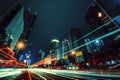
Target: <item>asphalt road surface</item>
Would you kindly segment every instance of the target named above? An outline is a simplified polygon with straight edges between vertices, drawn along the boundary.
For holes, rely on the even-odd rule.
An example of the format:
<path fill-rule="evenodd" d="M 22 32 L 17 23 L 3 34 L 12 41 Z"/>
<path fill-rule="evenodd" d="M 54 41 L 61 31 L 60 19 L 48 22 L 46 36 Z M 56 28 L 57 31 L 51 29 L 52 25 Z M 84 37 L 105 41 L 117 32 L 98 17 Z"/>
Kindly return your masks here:
<path fill-rule="evenodd" d="M 0 80 L 120 80 L 120 72 L 114 72 L 98 71 L 87 71 L 89 70 L 83 71 L 67 70 L 61 70 L 45 69 L 36 68 L 24 69 L 18 69 L 12 68 L 8 68 L 6 69 L 0 69 Z"/>

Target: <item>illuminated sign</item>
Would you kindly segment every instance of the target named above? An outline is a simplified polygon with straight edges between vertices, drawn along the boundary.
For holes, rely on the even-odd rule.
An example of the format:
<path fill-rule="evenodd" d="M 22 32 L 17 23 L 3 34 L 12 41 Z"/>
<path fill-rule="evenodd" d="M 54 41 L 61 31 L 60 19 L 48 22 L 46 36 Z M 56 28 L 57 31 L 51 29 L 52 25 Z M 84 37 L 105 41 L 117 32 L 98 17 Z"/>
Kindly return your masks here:
<path fill-rule="evenodd" d="M 76 57 L 84 55 L 83 54 L 83 52 L 82 51 L 78 51 L 77 53 L 76 51 Z"/>

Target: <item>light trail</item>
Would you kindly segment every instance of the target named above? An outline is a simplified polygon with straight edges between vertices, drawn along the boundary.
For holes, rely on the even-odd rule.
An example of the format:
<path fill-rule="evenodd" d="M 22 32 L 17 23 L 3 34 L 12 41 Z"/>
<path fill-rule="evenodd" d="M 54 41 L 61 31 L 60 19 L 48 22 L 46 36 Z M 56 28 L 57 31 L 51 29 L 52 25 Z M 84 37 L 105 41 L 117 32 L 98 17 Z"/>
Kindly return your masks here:
<path fill-rule="evenodd" d="M 41 78 L 41 79 L 46 80 L 47 80 L 45 77 L 40 74 L 41 73 L 35 72 L 39 69 L 34 70 L 36 69 L 31 70 L 30 68 L 29 71 L 30 71 Z"/>
<path fill-rule="evenodd" d="M 74 78 L 80 78 L 89 79 L 82 76 L 84 76 L 95 77 L 94 79 L 96 79 L 96 77 L 101 77 L 100 78 L 100 79 L 103 78 L 108 78 L 106 77 L 113 78 L 120 78 L 120 76 L 118 76 L 120 73 L 116 74 L 112 72 L 104 72 L 104 70 L 101 74 L 101 71 L 96 72 L 92 71 L 86 71 L 88 72 L 84 71 L 76 71 L 62 70 L 56 70 L 42 69 L 33 69 L 33 71 L 36 71 L 34 73 L 42 74 L 42 72 L 51 74 L 53 73 L 57 73 L 53 75 L 56 75 L 57 77 L 57 75 L 62 77 L 71 78 L 71 79 Z M 92 79 L 94 78 L 92 78 L 90 78 Z M 49 73 L 49 72 L 50 72 L 51 73 Z M 74 76 L 71 76 L 72 75 Z"/>
<path fill-rule="evenodd" d="M 16 75 L 20 75 L 22 73 L 23 69 L 19 69 L 13 70 L 14 69 L 7 71 L 5 69 L 5 72 L 1 72 L 0 77 L 0 78 L 9 76 Z"/>
<path fill-rule="evenodd" d="M 53 78 L 58 78 L 58 77 L 67 78 L 67 79 L 72 79 L 72 80 L 75 80 L 75 79 L 81 78 L 81 79 L 98 79 L 97 77 L 90 77 L 93 76 L 93 75 L 89 76 L 88 75 L 90 75 L 90 74 L 96 74 L 95 72 L 89 72 L 87 71 L 87 72 L 86 71 L 72 71 L 72 70 L 68 71 L 68 70 L 51 70 L 51 69 L 38 69 L 38 68 L 34 68 L 34 69 L 32 69 L 32 71 L 34 74 L 37 74 L 38 76 L 40 76 L 40 77 L 42 76 L 43 77 L 47 79 L 50 79 L 53 80 Z M 88 74 L 87 77 L 83 76 L 87 74 Z M 99 79 L 102 79 L 102 78 L 99 78 Z M 99 74 L 97 74 L 98 76 Z M 72 76 L 71 76 L 72 75 Z M 95 76 L 95 75 L 94 75 Z M 51 78 L 52 77 L 52 78 Z"/>
<path fill-rule="evenodd" d="M 120 75 L 119 77 L 120 73 L 118 72 L 110 72 L 102 71 L 102 74 L 101 71 L 82 71 L 66 70 L 62 70 L 46 69 L 33 68 L 27 69 L 16 69 L 12 68 L 14 69 L 8 69 L 8 72 L 6 69 L 4 73 L 4 70 L 1 70 L 0 75 L 0 79 L 5 78 L 12 78 L 13 80 L 13 76 L 16 80 L 19 79 L 21 76 L 21 78 L 24 77 L 24 71 L 27 71 L 28 73 L 26 77 L 27 79 L 27 77 L 31 80 L 37 80 L 35 79 L 40 80 L 38 79 L 47 80 L 77 80 L 84 79 L 91 80 L 106 79 L 120 79 Z"/>
<path fill-rule="evenodd" d="M 64 78 L 68 78 L 68 79 L 75 79 L 75 78 L 72 78 L 64 75 L 57 74 L 57 72 L 54 72 L 53 70 L 47 70 L 47 69 L 33 69 L 32 72 L 38 75 L 41 77 L 43 74 L 47 78 L 52 80 L 57 80 L 53 78 L 64 77 Z M 52 76 L 50 77 L 50 76 Z M 62 74 L 63 74 L 63 73 Z M 52 77 L 52 78 L 51 78 Z M 64 80 L 64 79 L 63 80 Z"/>

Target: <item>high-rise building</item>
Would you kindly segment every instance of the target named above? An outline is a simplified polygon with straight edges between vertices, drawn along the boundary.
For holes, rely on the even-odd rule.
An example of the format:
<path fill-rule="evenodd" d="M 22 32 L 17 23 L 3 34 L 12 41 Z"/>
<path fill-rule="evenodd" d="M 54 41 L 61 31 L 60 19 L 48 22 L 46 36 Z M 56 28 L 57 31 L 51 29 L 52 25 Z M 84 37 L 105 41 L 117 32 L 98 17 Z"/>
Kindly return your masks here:
<path fill-rule="evenodd" d="M 110 43 L 114 42 L 114 39 L 117 34 L 116 34 L 117 32 L 113 34 L 110 33 L 116 30 L 120 27 L 120 22 L 119 24 L 120 17 L 117 16 L 120 14 L 120 5 L 118 5 L 117 1 L 119 0 L 108 0 L 110 1 L 104 0 L 94 0 L 89 6 L 87 9 L 87 11 L 85 15 L 85 19 L 88 26 L 88 27 L 92 28 L 90 29 L 95 31 L 89 36 L 89 41 L 87 41 L 88 39 L 87 37 L 85 41 L 89 42 L 93 40 L 96 40 L 93 43 L 89 44 L 86 46 L 89 53 L 90 52 L 94 52 L 103 50 L 106 47 L 104 46 L 108 46 Z M 105 37 L 104 35 L 108 35 L 107 34 L 111 37 L 105 36 L 108 38 L 97 39 L 102 36 Z M 90 51 L 90 48 L 91 49 L 93 50 Z M 111 11 L 114 10 L 116 11 Z"/>
<path fill-rule="evenodd" d="M 45 52 L 42 52 L 41 59 L 42 61 L 45 57 Z"/>
<path fill-rule="evenodd" d="M 82 37 L 82 34 L 79 29 L 75 28 L 73 28 L 72 30 L 71 28 L 69 39 L 70 43 L 69 44 L 70 49 L 73 49 L 83 44 L 84 44 L 84 43 L 83 39 L 79 39 Z"/>
<path fill-rule="evenodd" d="M 110 9 L 111 7 L 111 5 L 109 5 L 109 7 L 105 6 L 107 5 L 102 2 L 107 1 L 105 2 L 109 4 L 110 3 L 111 3 L 112 0 L 108 1 L 104 0 L 105 1 L 101 0 L 94 0 L 90 5 L 87 10 L 87 11 L 85 15 L 85 19 L 87 23 L 88 27 L 92 28 L 90 29 L 95 29 L 99 27 L 109 21 L 113 19 L 115 17 L 112 17 L 111 14 L 113 15 L 111 12 L 112 12 L 113 11 L 109 12 L 111 11 L 108 11 L 106 9 L 110 10 L 109 9 L 112 10 Z M 116 29 L 118 27 L 118 23 L 117 22 L 113 20 L 110 24 L 109 22 L 109 25 L 105 24 L 107 25 L 105 26 L 98 31 L 102 33 L 97 33 L 98 35 L 106 33 Z M 116 15 L 114 13 L 114 15 L 114 16 L 118 16 Z"/>
<path fill-rule="evenodd" d="M 0 21 L 0 29 L 1 27 L 4 33 L 0 34 L 3 35 L 1 39 L 3 44 L 9 46 L 11 50 L 13 50 L 17 42 L 23 31 L 24 21 L 24 17 L 23 19 L 24 15 L 24 11 L 23 7 L 19 4 L 14 5 L 11 9 L 10 7 L 10 9 L 4 16 Z"/>
<path fill-rule="evenodd" d="M 69 51 L 69 40 L 68 39 L 64 39 L 62 42 L 62 52 L 66 52 Z"/>
<path fill-rule="evenodd" d="M 5 30 L 1 25 L 0 27 L 0 44 L 1 46 L 4 45 L 5 39 L 7 36 Z"/>
<path fill-rule="evenodd" d="M 80 51 L 83 51 L 84 50 L 84 47 L 80 47 L 82 45 L 84 44 L 84 39 L 82 39 L 82 34 L 79 29 L 76 28 L 71 29 L 71 31 L 70 31 L 70 36 L 69 36 L 69 49 L 71 52 L 68 53 L 68 58 L 70 63 L 75 63 L 75 62 L 79 62 L 85 60 L 83 59 L 83 55 L 82 54 L 83 52 L 82 53 Z M 79 46 L 80 48 L 78 48 Z M 70 50 L 73 50 L 73 51 Z M 73 52 L 75 52 L 73 53 Z M 77 48 L 77 49 L 76 48 Z M 75 51 L 74 50 L 75 50 Z M 80 55 L 79 55 L 80 54 Z"/>
<path fill-rule="evenodd" d="M 87 46 L 86 44 L 86 49 L 87 53 L 92 53 L 93 49 L 92 48 L 92 44 L 88 44 Z M 88 39 L 87 37 L 84 41 L 86 42 L 84 43 L 89 43 L 90 41 L 89 37 Z"/>
<path fill-rule="evenodd" d="M 25 11 L 24 12 L 24 30 L 20 38 L 22 40 L 27 40 L 29 36 L 35 22 L 36 18 L 36 13 L 31 13 L 29 9 Z"/>
<path fill-rule="evenodd" d="M 40 54 L 37 56 L 41 56 L 38 58 L 38 61 L 43 60 L 45 57 L 45 52 L 40 49 L 38 53 Z"/>
<path fill-rule="evenodd" d="M 108 15 L 112 18 L 113 18 L 117 16 L 120 14 L 120 1 L 119 0 L 109 0 L 109 1 L 108 0 L 95 0 L 98 6 L 101 7 L 102 10 L 105 10 L 107 14 L 108 13 Z M 103 9 L 102 8 L 103 8 Z"/>
<path fill-rule="evenodd" d="M 60 54 L 60 58 L 63 59 L 64 59 L 64 54 L 66 54 L 66 52 L 70 50 L 69 47 L 69 40 L 68 39 L 64 39 L 62 42 L 62 54 Z"/>
<path fill-rule="evenodd" d="M 59 54 L 60 56 L 60 49 L 59 40 L 55 39 L 54 38 L 51 42 L 51 46 L 49 47 L 51 47 L 50 51 L 51 57 L 56 57 L 58 61 L 60 58 Z"/>
<path fill-rule="evenodd" d="M 24 28 L 22 33 L 18 41 L 18 42 L 21 41 L 25 43 L 27 46 L 27 41 L 29 37 L 31 31 L 36 19 L 36 15 L 38 14 L 34 13 L 31 13 L 29 9 L 25 11 L 24 12 Z M 17 58 L 20 54 L 21 53 L 17 47 L 16 46 L 14 50 L 17 54 L 16 55 Z"/>

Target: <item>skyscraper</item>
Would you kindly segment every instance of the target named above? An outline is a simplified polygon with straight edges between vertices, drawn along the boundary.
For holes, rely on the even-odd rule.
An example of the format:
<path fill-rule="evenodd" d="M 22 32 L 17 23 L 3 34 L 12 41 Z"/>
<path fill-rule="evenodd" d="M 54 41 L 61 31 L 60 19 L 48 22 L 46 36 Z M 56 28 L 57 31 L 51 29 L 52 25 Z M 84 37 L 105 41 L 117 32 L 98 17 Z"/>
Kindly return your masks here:
<path fill-rule="evenodd" d="M 29 36 L 34 24 L 36 19 L 36 15 L 38 14 L 34 13 L 31 13 L 29 9 L 25 11 L 24 12 L 24 30 L 20 38 L 22 40 L 27 40 Z"/>
<path fill-rule="evenodd" d="M 68 39 L 64 39 L 62 42 L 62 54 L 60 54 L 60 58 L 63 59 L 65 55 L 63 55 L 67 53 L 66 52 L 70 50 L 69 47 L 69 40 Z"/>
<path fill-rule="evenodd" d="M 111 5 L 108 5 L 108 4 L 112 2 L 112 0 L 108 1 L 104 0 L 105 1 L 101 0 L 96 0 L 92 2 L 88 8 L 86 14 L 85 15 L 85 19 L 88 26 L 89 27 L 93 30 L 99 27 L 109 21 L 113 19 L 114 17 L 111 16 L 111 14 L 115 16 L 116 18 L 117 14 L 112 14 L 112 10 L 110 13 L 110 11 L 107 11 L 112 9 L 110 9 L 111 7 Z M 113 20 L 112 22 L 105 26 L 100 29 L 99 28 L 99 33 L 95 33 L 99 35 L 100 35 L 111 31 L 116 29 L 118 27 L 118 23 L 117 22 Z M 106 1 L 107 4 L 108 2 L 107 6 L 106 5 L 104 2 Z M 109 9 L 107 10 L 105 9 Z M 114 2 L 115 4 L 115 1 Z M 114 8 L 115 10 L 115 7 Z"/>
<path fill-rule="evenodd" d="M 73 49 L 83 44 L 84 44 L 84 43 L 83 39 L 79 40 L 82 36 L 82 34 L 79 29 L 75 28 L 73 28 L 72 30 L 71 28 L 69 40 L 70 41 L 69 45 L 70 49 Z"/>
<path fill-rule="evenodd" d="M 58 61 L 59 59 L 60 55 L 59 57 L 60 51 L 60 49 L 59 40 L 55 39 L 54 38 L 51 42 L 51 46 L 49 47 L 51 47 L 50 51 L 51 57 L 56 57 L 57 59 Z"/>
<path fill-rule="evenodd" d="M 84 44 L 84 40 L 80 38 L 82 37 L 82 34 L 78 28 L 73 28 L 73 29 L 71 29 L 71 31 L 70 31 L 70 36 L 69 36 L 69 48 L 70 50 L 75 49 L 75 51 L 74 50 L 69 53 L 68 53 L 68 58 L 70 63 L 80 62 L 80 61 L 83 61 L 83 55 L 80 55 L 80 56 L 76 56 L 77 54 L 79 54 L 79 51 L 81 51 L 84 50 L 84 47 L 80 47 L 81 48 L 75 49 L 76 48 Z M 73 53 L 74 52 L 74 53 Z M 81 53 L 80 54 L 81 54 Z"/>
<path fill-rule="evenodd" d="M 25 43 L 27 46 L 27 41 L 29 37 L 31 31 L 36 19 L 36 15 L 38 14 L 34 13 L 31 13 L 29 9 L 25 11 L 24 12 L 24 28 L 22 33 L 20 37 L 18 42 L 21 41 Z M 16 57 L 19 57 L 20 53 L 21 53 L 17 47 L 16 46 L 14 50 L 17 54 L 16 55 Z M 29 44 L 28 43 L 28 45 L 29 45 Z"/>
<path fill-rule="evenodd" d="M 9 46 L 11 50 L 13 50 L 17 42 L 23 31 L 24 21 L 24 17 L 23 19 L 24 15 L 24 11 L 23 7 L 19 4 L 14 5 L 11 9 L 10 7 L 10 9 L 0 21 L 0 28 L 1 28 L 6 32 L 4 32 L 6 36 L 2 38 L 2 40 L 4 44 L 5 45 Z"/>
<path fill-rule="evenodd" d="M 66 52 L 69 51 L 69 40 L 68 39 L 64 39 L 62 42 L 62 52 Z"/>
<path fill-rule="evenodd" d="M 119 21 L 120 18 L 118 16 L 120 12 L 119 9 L 120 11 L 120 5 L 118 5 L 117 1 L 119 0 L 108 0 L 110 1 L 104 0 L 94 0 L 89 6 L 87 9 L 87 11 L 85 15 L 85 19 L 88 26 L 88 27 L 92 28 L 90 29 L 96 31 L 89 36 L 89 41 L 96 40 L 93 43 L 89 44 L 88 43 L 87 47 L 88 49 L 88 45 L 89 45 L 89 50 L 92 49 L 91 53 L 92 52 L 100 51 L 104 49 L 105 49 L 105 47 L 109 46 L 109 44 L 114 42 L 114 39 L 117 34 L 115 33 L 110 35 L 110 38 L 109 36 L 105 36 L 108 38 L 103 38 L 98 41 L 97 38 L 98 38 L 107 34 L 111 33 L 113 31 L 117 30 L 119 27 L 120 26 L 118 21 Z M 111 11 L 114 10 L 116 11 Z"/>

